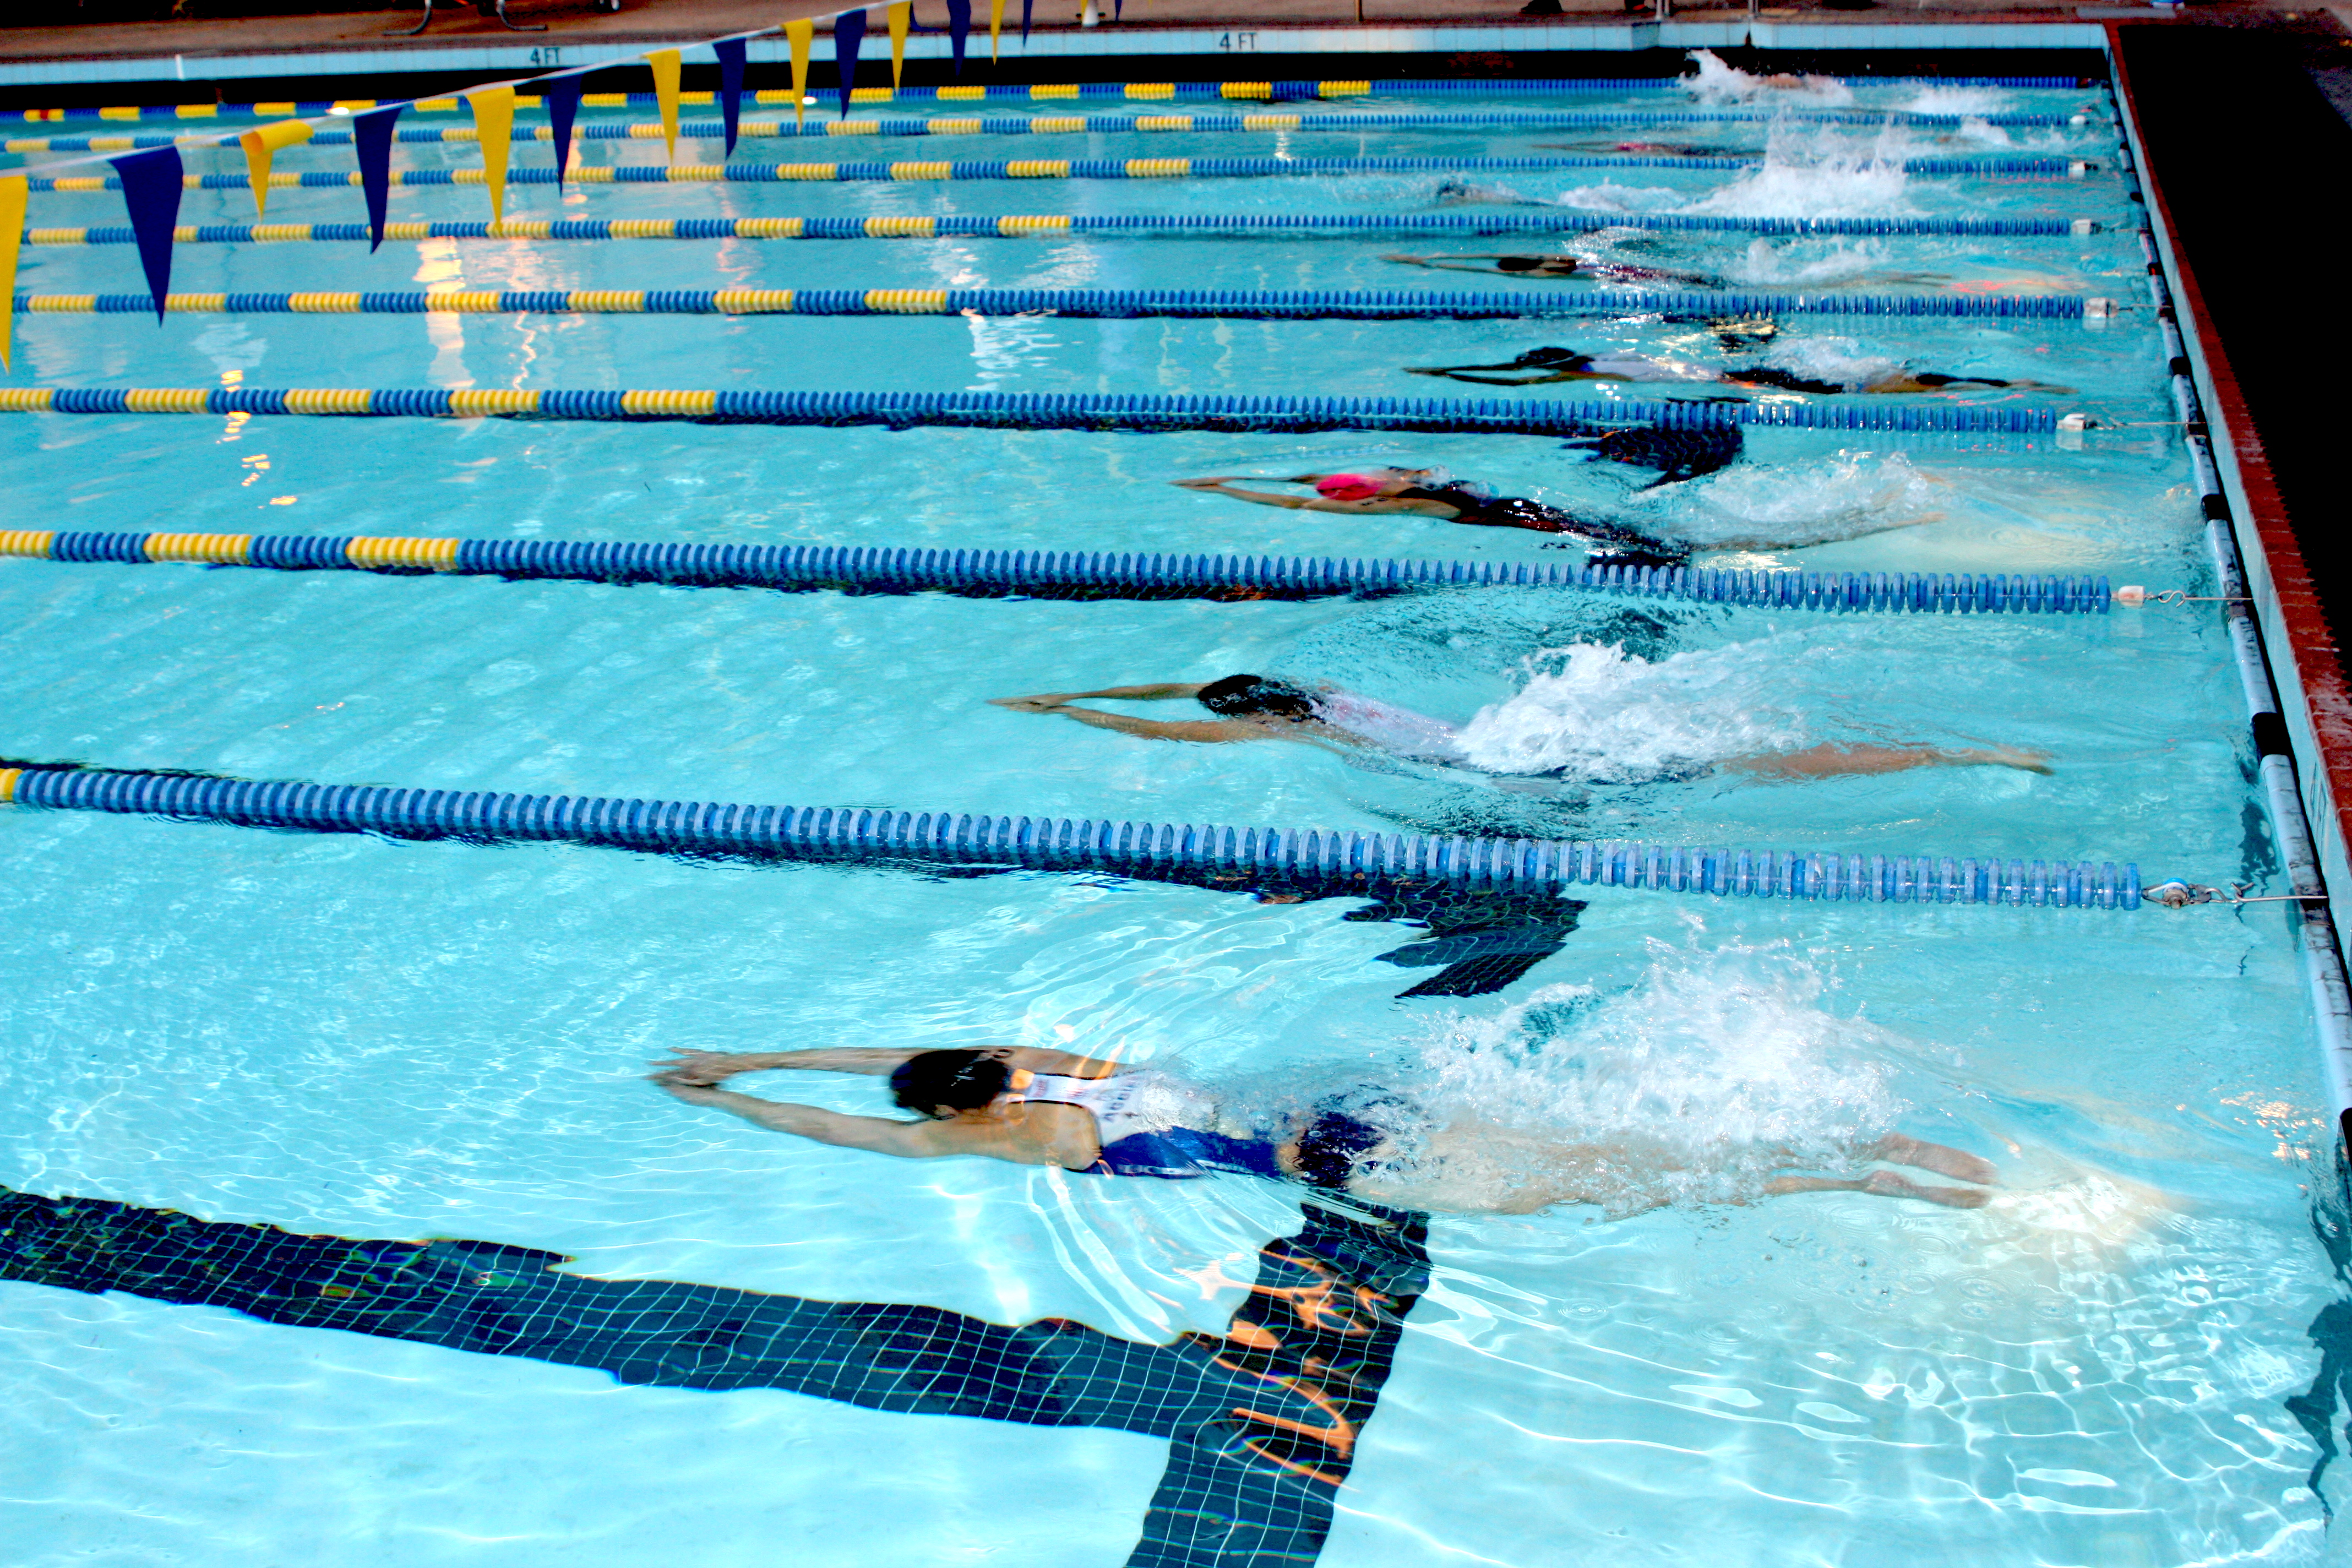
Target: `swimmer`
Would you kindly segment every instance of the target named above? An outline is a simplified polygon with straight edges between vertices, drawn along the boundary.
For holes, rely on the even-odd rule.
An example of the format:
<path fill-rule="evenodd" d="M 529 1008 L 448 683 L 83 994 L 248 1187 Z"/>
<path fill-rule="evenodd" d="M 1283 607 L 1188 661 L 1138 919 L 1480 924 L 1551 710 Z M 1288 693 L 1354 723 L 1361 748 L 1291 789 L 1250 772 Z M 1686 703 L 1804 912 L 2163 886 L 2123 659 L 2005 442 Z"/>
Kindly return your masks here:
<path fill-rule="evenodd" d="M 1501 187 L 1482 185 L 1450 177 L 1437 184 L 1433 195 L 1433 204 L 1441 205 L 1470 205 L 1528 206 L 1554 205 L 1526 197 Z"/>
<path fill-rule="evenodd" d="M 1528 498 L 1496 496 L 1488 486 L 1454 479 L 1444 469 L 1383 468 L 1342 474 L 1307 474 L 1274 482 L 1313 487 L 1314 494 L 1303 496 L 1238 488 L 1236 477 L 1204 478 L 1174 481 L 1180 487 L 1266 506 L 1349 515 L 1412 514 L 1433 517 L 1462 525 L 1513 528 L 1570 537 L 1592 549 L 1594 564 L 1655 566 L 1683 563 L 1690 553 L 1684 546 L 1655 539 L 1624 524 L 1581 518 Z"/>
<path fill-rule="evenodd" d="M 1328 1098 L 1293 1115 L 1250 1118 L 1206 1089 L 1169 1075 L 1058 1050 L 1025 1047 L 940 1050 L 885 1047 L 728 1053 L 679 1050 L 651 1079 L 686 1103 L 730 1112 L 761 1127 L 835 1146 L 915 1159 L 971 1155 L 1099 1175 L 1185 1179 L 1228 1173 L 1296 1184 L 1414 1210 L 1528 1214 L 1558 1204 L 1595 1203 L 1622 1184 L 1627 1167 L 1682 1168 L 1672 1150 L 1580 1143 L 1469 1120 L 1435 1122 L 1402 1096 L 1370 1086 Z M 1971 1185 L 1920 1184 L 1887 1169 L 1855 1177 L 1785 1174 L 1767 1181 L 1762 1195 L 1842 1190 L 1971 1208 L 1983 1205 L 1998 1173 L 1988 1162 L 1960 1151 L 1894 1133 L 1850 1152 L 1857 1159 L 1927 1170 Z M 895 1102 L 921 1120 L 857 1116 L 742 1094 L 718 1087 L 735 1074 L 782 1068 L 887 1077 Z"/>
<path fill-rule="evenodd" d="M 1508 363 L 1446 367 L 1403 367 L 1408 373 L 1481 384 L 1520 386 L 1578 381 L 1612 381 L 1718 384 L 1824 395 L 1931 393 L 1958 388 L 2025 390 L 2065 394 L 2074 389 L 2034 381 L 1958 376 L 1897 367 L 1861 384 L 1832 383 L 1771 367 L 1752 366 L 1717 370 L 1690 363 L 1628 353 L 1590 354 L 1561 347 L 1546 346 L 1526 351 Z M 1496 371 L 1528 373 L 1512 375 L 1473 374 Z"/>
<path fill-rule="evenodd" d="M 1085 724 L 1139 737 L 1208 744 L 1276 740 L 1315 744 L 1341 752 L 1368 751 L 1415 762 L 1469 766 L 1457 726 L 1397 705 L 1327 686 L 1310 688 L 1247 673 L 1206 683 L 1167 682 L 990 700 L 1017 711 L 1059 715 Z M 1966 749 L 1825 742 L 1810 748 L 1729 758 L 1681 777 L 1721 770 L 1780 780 L 1888 773 L 1931 766 L 2000 766 L 2049 773 L 2047 754 L 2017 748 Z M 1193 700 L 1216 717 L 1207 720 L 1155 721 L 1074 705 L 1090 700 L 1140 701 Z"/>
<path fill-rule="evenodd" d="M 1705 275 L 1617 262 L 1591 260 L 1567 254 L 1541 255 L 1496 253 L 1444 253 L 1426 256 L 1386 253 L 1380 259 L 1433 269 L 1445 269 L 1535 279 L 1584 278 L 1604 282 L 1638 283 L 1665 283 L 1690 288 L 1715 289 L 1722 287 L 1721 280 Z M 1482 261 L 1492 265 L 1472 265 Z"/>

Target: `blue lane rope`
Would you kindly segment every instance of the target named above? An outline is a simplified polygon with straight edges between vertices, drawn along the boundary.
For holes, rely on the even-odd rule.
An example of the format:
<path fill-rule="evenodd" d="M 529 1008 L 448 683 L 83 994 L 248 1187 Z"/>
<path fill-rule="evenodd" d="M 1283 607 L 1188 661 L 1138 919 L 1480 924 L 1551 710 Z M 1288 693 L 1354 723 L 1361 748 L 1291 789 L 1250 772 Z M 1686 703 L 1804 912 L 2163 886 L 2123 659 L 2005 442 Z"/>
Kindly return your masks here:
<path fill-rule="evenodd" d="M 1670 129 L 1796 121 L 1822 124 L 1881 126 L 1890 123 L 1923 130 L 1956 129 L 1969 121 L 2010 129 L 2063 129 L 2077 117 L 2047 113 L 1999 113 L 1982 116 L 1858 110 L 1591 111 L 1560 110 L 1340 110 L 1267 114 L 1130 113 L 1060 116 L 1045 108 L 1034 115 L 888 117 L 803 122 L 746 118 L 737 126 L 740 138 L 759 140 L 838 139 L 846 136 L 911 138 L 948 135 L 1272 133 L 1345 133 L 1362 131 Z M 7 138 L 6 153 L 112 151 L 177 145 L 190 132 Z M 583 121 L 574 125 L 577 139 L 592 142 L 646 141 L 660 133 L 658 125 Z M 415 124 L 397 128 L 396 140 L 404 144 L 465 145 L 478 141 L 472 132 Z M 722 121 L 686 121 L 677 128 L 681 138 L 723 140 L 727 130 Z M 353 132 L 322 128 L 307 140 L 311 147 L 352 145 Z M 549 128 L 520 124 L 510 131 L 510 141 L 526 145 L 550 142 Z"/>
<path fill-rule="evenodd" d="M 1423 560 L 849 546 L 718 545 L 649 542 L 35 531 L 0 532 L 0 555 L 70 563 L 191 563 L 287 570 L 340 569 L 689 586 L 887 594 L 944 592 L 979 596 L 1248 599 L 1290 599 L 1381 595 L 1459 587 L 1526 587 L 1826 613 L 2089 615 L 2108 613 L 2112 597 L 2108 579 L 2049 575 L 1771 571 Z"/>
<path fill-rule="evenodd" d="M 166 309 L 173 313 L 289 314 L 557 313 L 842 316 L 1053 315 L 1081 319 L 1174 318 L 1267 320 L 1533 320 L 1659 313 L 1673 316 L 1830 315 L 1914 318 L 2082 320 L 2086 307 L 2082 296 L 1900 295 L 1640 291 L 1604 287 L 1589 290 L 1543 293 L 1417 289 L 1329 290 L 969 289 L 951 289 L 451 290 L 240 292 L 167 295 Z M 16 310 L 29 314 L 150 314 L 156 309 L 149 293 L 15 296 Z"/>
<path fill-rule="evenodd" d="M 838 217 L 761 218 L 585 219 L 389 223 L 385 234 L 391 239 L 823 239 L 1049 237 L 1058 235 L 1375 233 L 1465 235 L 1591 232 L 1606 229 L 1828 237 L 1935 236 L 1985 237 L 2084 236 L 2112 226 L 2093 219 L 1944 217 L 1808 218 L 1683 215 L 1555 214 L 1498 209 L 1476 215 L 1062 215 L 1003 217 L 944 215 L 910 219 Z M 174 231 L 175 243 L 369 242 L 372 235 L 364 223 L 184 225 Z M 34 245 L 131 245 L 137 231 L 121 225 L 31 228 L 24 242 Z"/>
<path fill-rule="evenodd" d="M 920 182 L 950 180 L 1241 178 L 1410 174 L 1535 173 L 1601 169 L 1687 169 L 1734 172 L 1761 167 L 1757 157 L 1648 157 L 1626 155 L 1547 155 L 1515 157 L 1445 157 L 1215 158 L 940 161 L 843 161 L 815 164 L 646 165 L 575 166 L 567 177 L 573 183 L 684 183 Z M 1926 177 L 2027 175 L 2065 176 L 2095 166 L 2063 157 L 1990 155 L 1971 158 L 1918 158 L 1901 162 L 1904 174 Z M 395 170 L 390 184 L 403 188 L 482 184 L 481 169 Z M 28 187 L 35 192 L 121 190 L 120 176 L 32 176 Z M 358 174 L 310 170 L 281 183 L 289 188 L 348 189 L 359 184 Z M 189 189 L 247 190 L 250 177 L 240 172 L 184 175 Z M 509 169 L 508 184 L 555 185 L 559 177 L 552 166 Z"/>
<path fill-rule="evenodd" d="M 569 842 L 675 855 L 1002 867 L 1052 871 L 1276 875 L 1351 888 L 1435 883 L 1521 893 L 1591 886 L 1818 901 L 1959 904 L 2134 910 L 2142 904 L 2137 867 L 2106 862 L 1844 855 L 1625 843 L 1486 838 L 1125 821 L 329 785 L 35 767 L 0 771 L 0 800 L 38 808 L 87 810 L 248 826 L 494 842 Z"/>
<path fill-rule="evenodd" d="M 914 100 L 1026 99 L 1045 104 L 1067 98 L 1218 99 L 1233 101 L 1316 100 L 1339 97 L 1590 95 L 1677 90 L 1686 85 L 1687 78 L 1480 79 L 1320 81 L 1217 82 L 1205 81 L 1147 84 L 1141 92 L 1124 83 L 902 86 L 895 96 Z M 254 113 L 255 104 L 193 106 L 89 107 L 0 111 L 0 121 L 20 118 L 26 122 L 114 120 L 214 118 Z M 1855 87 L 1922 86 L 2080 89 L 2095 85 L 2087 79 L 2069 77 L 2016 78 L 1862 78 L 1832 79 Z M 300 100 L 269 104 L 270 118 L 320 116 L 339 107 L 348 110 L 375 108 L 377 100 Z M 649 92 L 587 95 L 583 108 L 657 106 L 657 96 Z M 791 94 L 771 90 L 745 94 L 746 101 L 763 106 L 792 103 Z M 421 100 L 417 111 L 458 111 L 460 99 Z M 527 94 L 519 106 L 544 108 Z M 869 89 L 856 93 L 864 102 Z"/>
<path fill-rule="evenodd" d="M 1435 434 L 1466 432 L 1582 437 L 1643 425 L 1675 430 L 1720 429 L 1731 425 L 1870 431 L 2051 433 L 2058 427 L 2055 410 L 2026 406 L 1900 403 L 1887 397 L 1833 402 L 1589 399 L 1582 402 L 1148 395 L 869 392 L 704 391 L 193 388 L 167 389 L 0 387 L 0 412 L 302 415 L 337 416 L 513 416 L 594 421 L 665 419 L 793 426 L 1064 429 L 1108 432 L 1390 430 Z"/>

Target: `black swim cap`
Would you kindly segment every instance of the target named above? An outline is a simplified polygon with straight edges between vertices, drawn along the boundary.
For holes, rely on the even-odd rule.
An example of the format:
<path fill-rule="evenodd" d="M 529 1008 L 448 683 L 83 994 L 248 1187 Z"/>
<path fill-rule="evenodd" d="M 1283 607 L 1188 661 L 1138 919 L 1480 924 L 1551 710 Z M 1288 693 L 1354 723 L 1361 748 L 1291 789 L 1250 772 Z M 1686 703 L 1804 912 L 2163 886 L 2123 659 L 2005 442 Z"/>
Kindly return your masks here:
<path fill-rule="evenodd" d="M 1266 714 L 1294 721 L 1304 721 L 1315 717 L 1315 700 L 1308 690 L 1282 680 L 1247 674 L 1231 676 L 1202 687 L 1196 696 L 1202 706 L 1223 718 Z"/>
<path fill-rule="evenodd" d="M 893 1070 L 888 1080 L 898 1106 L 934 1117 L 941 1111 L 984 1109 L 1007 1090 L 1012 1070 L 1000 1058 L 973 1050 L 934 1050 L 918 1054 Z"/>

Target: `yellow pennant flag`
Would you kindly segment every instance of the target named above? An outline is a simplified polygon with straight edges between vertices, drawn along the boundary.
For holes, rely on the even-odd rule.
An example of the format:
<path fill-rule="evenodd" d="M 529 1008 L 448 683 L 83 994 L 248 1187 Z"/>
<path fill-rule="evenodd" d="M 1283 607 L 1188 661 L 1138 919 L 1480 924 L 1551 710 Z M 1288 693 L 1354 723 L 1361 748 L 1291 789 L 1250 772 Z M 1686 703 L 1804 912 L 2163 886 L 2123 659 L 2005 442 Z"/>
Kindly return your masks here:
<path fill-rule="evenodd" d="M 785 23 L 783 29 L 790 46 L 793 98 L 797 127 L 804 122 L 808 70 L 814 34 L 814 20 L 802 19 Z M 1001 8 L 1002 0 L 996 0 Z"/>
<path fill-rule="evenodd" d="M 992 51 L 992 62 L 996 63 L 999 58 L 999 47 L 1003 19 L 1005 0 L 991 0 L 990 26 Z"/>
<path fill-rule="evenodd" d="M 678 128 L 682 57 L 678 49 L 656 50 L 646 57 L 652 72 L 659 112 L 669 160 L 674 164 Z"/>
<path fill-rule="evenodd" d="M 494 226 L 503 222 L 503 198 L 509 158 L 516 93 L 511 86 L 501 86 L 466 94 L 483 153 L 486 181 L 491 200 Z"/>
<path fill-rule="evenodd" d="M 251 192 L 255 202 L 257 219 L 266 216 L 266 202 L 274 152 L 311 139 L 314 126 L 303 121 L 284 121 L 246 132 L 239 138 L 247 164 Z"/>
<path fill-rule="evenodd" d="M 0 369 L 14 369 L 11 354 L 16 275 L 28 199 L 28 180 L 22 175 L 0 178 Z"/>
<path fill-rule="evenodd" d="M 911 23 L 911 0 L 898 0 L 887 7 L 887 25 L 891 41 L 894 98 L 898 91 L 902 77 L 906 45 Z"/>

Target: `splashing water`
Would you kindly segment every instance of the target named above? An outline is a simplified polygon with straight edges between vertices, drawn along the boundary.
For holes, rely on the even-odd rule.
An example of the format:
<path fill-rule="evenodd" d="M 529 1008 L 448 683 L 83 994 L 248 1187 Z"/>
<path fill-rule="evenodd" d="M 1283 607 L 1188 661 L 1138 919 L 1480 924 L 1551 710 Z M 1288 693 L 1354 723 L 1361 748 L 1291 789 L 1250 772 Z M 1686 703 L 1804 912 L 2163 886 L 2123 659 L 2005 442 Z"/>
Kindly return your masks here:
<path fill-rule="evenodd" d="M 1926 86 L 1901 106 L 1907 112 L 1943 116 L 1982 116 L 2006 111 L 2013 100 L 2003 89 L 1979 86 Z"/>
<path fill-rule="evenodd" d="M 1847 452 L 1825 461 L 1746 465 L 1677 489 L 1685 492 L 1675 500 L 1674 533 L 1700 549 L 1784 549 L 1832 542 L 1940 520 L 1951 498 L 1948 483 L 1918 471 L 1904 455 Z"/>
<path fill-rule="evenodd" d="M 1706 103 L 1749 102 L 1763 98 L 1817 106 L 1849 105 L 1855 101 L 1853 92 L 1836 79 L 1812 75 L 1754 75 L 1728 65 L 1709 50 L 1700 49 L 1689 53 L 1697 73 L 1683 82 L 1699 101 Z"/>
<path fill-rule="evenodd" d="M 1680 192 L 1663 187 L 1641 187 L 1622 185 L 1610 179 L 1598 184 L 1570 189 L 1559 197 L 1560 205 L 1606 212 L 1636 213 L 1675 210 L 1685 205 Z"/>
<path fill-rule="evenodd" d="M 1911 1056 L 1900 1040 L 1869 1024 L 1835 1016 L 1821 1005 L 1828 986 L 1816 969 L 1779 951 L 1734 947 L 1703 953 L 1653 943 L 1651 964 L 1631 991 L 1601 998 L 1582 986 L 1547 985 L 1523 1004 L 1489 1016 L 1453 1016 L 1423 1047 L 1411 1093 L 1433 1121 L 1475 1120 L 1496 1127 L 1490 1146 L 1557 1150 L 1567 1159 L 1519 1173 L 1496 1169 L 1496 1199 L 1566 1169 L 1580 1200 L 1599 1204 L 1614 1218 L 1653 1207 L 1753 1202 L 1776 1172 L 1848 1170 L 1909 1106 L 1898 1090 Z"/>
<path fill-rule="evenodd" d="M 1769 141 L 1763 163 L 1693 204 L 1691 211 L 1745 216 L 1842 217 L 1909 215 L 1916 211 L 1906 200 L 1908 179 L 1902 163 L 1917 150 L 1899 128 L 1889 126 L 1866 138 L 1839 135 L 1832 128 L 1801 128 L 1777 127 Z"/>
<path fill-rule="evenodd" d="M 1893 258 L 1885 241 L 1834 239 L 1825 242 L 1801 241 L 1790 243 L 1759 237 L 1748 245 L 1739 259 L 1728 269 L 1730 278 L 1742 282 L 1806 285 L 1838 283 L 1888 270 Z"/>
<path fill-rule="evenodd" d="M 1487 772 L 1515 774 L 1556 774 L 1598 783 L 1634 783 L 1682 776 L 1727 759 L 1791 745 L 1803 736 L 1796 716 L 1779 705 L 1773 659 L 1760 646 L 1679 652 L 1654 663 L 1627 655 L 1621 647 L 1581 644 L 1541 652 L 1527 662 L 1528 684 L 1516 696 L 1480 710 L 1461 731 L 1457 743 L 1465 762 Z"/>

